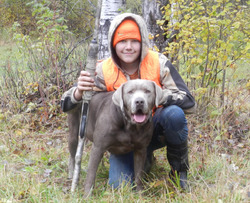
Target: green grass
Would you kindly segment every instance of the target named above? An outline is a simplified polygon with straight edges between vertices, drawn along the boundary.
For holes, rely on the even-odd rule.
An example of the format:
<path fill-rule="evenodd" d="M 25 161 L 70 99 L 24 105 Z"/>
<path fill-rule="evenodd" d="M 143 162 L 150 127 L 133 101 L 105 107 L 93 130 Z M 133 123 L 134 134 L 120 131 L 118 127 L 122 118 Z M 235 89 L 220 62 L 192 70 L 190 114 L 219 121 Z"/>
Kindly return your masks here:
<path fill-rule="evenodd" d="M 2 71 L 2 68 L 6 66 L 8 63 L 13 62 L 19 61 L 22 59 L 21 55 L 18 50 L 18 48 L 14 42 L 13 42 L 11 34 L 6 30 L 0 30 L 0 71 Z"/>
<path fill-rule="evenodd" d="M 65 114 L 53 120 L 54 127 L 45 128 L 41 125 L 35 132 L 34 125 L 38 118 L 34 115 L 24 114 L 18 116 L 6 117 L 5 113 L 1 120 L 4 125 L 0 127 L 0 202 L 84 202 L 83 195 L 83 185 L 89 154 L 91 143 L 88 143 L 84 151 L 82 163 L 82 170 L 80 182 L 76 192 L 72 195 L 69 191 L 70 187 L 70 182 L 67 178 L 67 163 L 68 157 L 66 135 L 67 137 L 67 129 L 65 125 Z M 105 155 L 103 163 L 100 165 L 97 176 L 96 185 L 92 196 L 87 199 L 86 202 L 198 202 L 247 202 L 249 189 L 249 162 L 248 141 L 243 142 L 243 145 L 229 145 L 225 148 L 223 142 L 214 142 L 195 134 L 190 135 L 189 146 L 190 169 L 189 176 L 189 190 L 186 192 L 181 192 L 172 185 L 168 180 L 168 176 L 169 166 L 167 162 L 165 148 L 155 151 L 156 162 L 145 183 L 145 193 L 142 195 L 134 191 L 131 186 L 125 185 L 117 190 L 113 190 L 108 184 L 108 154 Z M 57 123 L 63 123 L 61 126 Z"/>

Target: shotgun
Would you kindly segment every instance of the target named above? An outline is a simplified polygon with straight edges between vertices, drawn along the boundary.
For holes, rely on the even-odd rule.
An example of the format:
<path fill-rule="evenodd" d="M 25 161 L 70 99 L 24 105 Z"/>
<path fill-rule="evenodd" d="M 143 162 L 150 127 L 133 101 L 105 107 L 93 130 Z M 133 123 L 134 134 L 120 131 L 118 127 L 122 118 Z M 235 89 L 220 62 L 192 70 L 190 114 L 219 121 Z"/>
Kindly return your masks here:
<path fill-rule="evenodd" d="M 89 103 L 92 97 L 93 93 L 92 91 L 85 91 L 83 95 L 83 99 L 81 111 L 80 122 L 78 137 L 78 144 L 76 153 L 75 158 L 75 164 L 72 182 L 71 188 L 71 192 L 74 192 L 76 187 L 77 187 L 79 181 L 81 166 L 81 161 L 83 152 L 84 140 L 84 136 L 87 123 L 88 111 L 88 109 Z M 95 27 L 92 41 L 91 41 L 89 46 L 89 50 L 86 62 L 86 68 L 85 70 L 89 72 L 92 78 L 94 77 L 97 60 L 98 52 L 98 36 L 99 20 L 101 11 L 102 1 L 98 0 L 96 16 L 95 23 Z"/>

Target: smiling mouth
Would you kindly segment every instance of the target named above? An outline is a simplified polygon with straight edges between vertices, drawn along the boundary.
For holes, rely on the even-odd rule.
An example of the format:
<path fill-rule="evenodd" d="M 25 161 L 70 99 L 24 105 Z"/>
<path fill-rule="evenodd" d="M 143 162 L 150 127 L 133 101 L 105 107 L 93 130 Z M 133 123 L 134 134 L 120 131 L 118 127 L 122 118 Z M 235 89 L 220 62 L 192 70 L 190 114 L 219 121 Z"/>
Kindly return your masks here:
<path fill-rule="evenodd" d="M 125 53 L 122 54 L 130 55 L 134 54 L 134 52 L 127 52 Z"/>
<path fill-rule="evenodd" d="M 133 120 L 137 123 L 142 123 L 146 120 L 147 116 L 147 115 L 142 112 L 142 110 L 138 110 L 135 114 L 132 114 L 132 116 Z"/>

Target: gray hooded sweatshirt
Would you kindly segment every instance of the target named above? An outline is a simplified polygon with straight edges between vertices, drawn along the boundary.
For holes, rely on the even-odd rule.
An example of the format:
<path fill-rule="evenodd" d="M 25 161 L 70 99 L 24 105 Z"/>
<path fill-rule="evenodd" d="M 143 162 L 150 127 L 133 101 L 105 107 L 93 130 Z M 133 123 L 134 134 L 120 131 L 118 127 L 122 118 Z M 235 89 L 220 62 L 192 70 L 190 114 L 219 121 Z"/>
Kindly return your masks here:
<path fill-rule="evenodd" d="M 185 113 L 193 113 L 195 110 L 195 101 L 193 97 L 189 91 L 186 85 L 181 77 L 178 72 L 165 55 L 159 53 L 160 73 L 160 81 L 164 94 L 165 102 L 162 106 L 176 105 L 182 108 Z M 112 59 L 116 65 L 119 70 L 126 76 L 127 80 L 131 80 L 128 74 L 121 69 L 118 57 L 117 56 L 115 50 L 112 45 L 113 37 L 115 31 L 122 21 L 129 18 L 134 20 L 138 25 L 140 30 L 141 36 L 141 56 L 140 61 L 143 61 L 148 53 L 149 47 L 149 41 L 147 27 L 143 18 L 137 15 L 129 13 L 125 13 L 119 15 L 114 18 L 110 26 L 109 31 L 108 39 L 109 47 L 109 51 Z M 74 93 L 76 89 L 76 85 L 63 94 L 61 101 L 61 107 L 64 112 L 70 111 L 76 107 L 78 103 L 80 103 L 83 101 L 77 101 L 74 97 Z M 96 68 L 95 84 L 97 88 L 101 89 L 103 91 L 108 91 L 105 85 L 104 76 L 102 68 L 103 62 L 98 64 Z M 140 77 L 140 66 L 138 71 L 139 79 Z"/>

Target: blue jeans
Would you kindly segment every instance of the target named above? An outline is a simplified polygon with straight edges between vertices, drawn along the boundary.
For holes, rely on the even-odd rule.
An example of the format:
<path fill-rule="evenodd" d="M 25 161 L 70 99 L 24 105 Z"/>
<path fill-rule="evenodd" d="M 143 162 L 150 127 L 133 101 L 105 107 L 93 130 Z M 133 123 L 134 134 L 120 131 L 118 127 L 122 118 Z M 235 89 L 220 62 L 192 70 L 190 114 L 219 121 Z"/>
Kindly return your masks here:
<path fill-rule="evenodd" d="M 153 136 L 151 142 L 148 147 L 148 151 L 153 152 L 153 151 L 162 147 L 165 147 L 168 143 L 172 145 L 177 146 L 181 144 L 187 140 L 188 134 L 187 121 L 185 115 L 183 111 L 180 107 L 173 105 L 166 107 L 157 109 L 155 113 L 153 118 L 154 126 L 154 131 Z M 111 154 L 109 160 L 110 164 L 109 175 L 109 183 L 112 187 L 117 188 L 121 183 L 123 181 L 133 183 L 134 171 L 133 152 L 129 152 L 131 153 L 121 155 L 117 155 Z"/>

